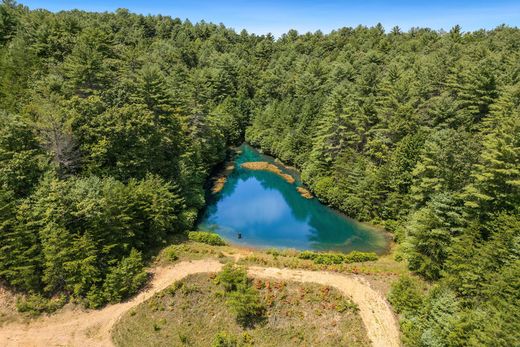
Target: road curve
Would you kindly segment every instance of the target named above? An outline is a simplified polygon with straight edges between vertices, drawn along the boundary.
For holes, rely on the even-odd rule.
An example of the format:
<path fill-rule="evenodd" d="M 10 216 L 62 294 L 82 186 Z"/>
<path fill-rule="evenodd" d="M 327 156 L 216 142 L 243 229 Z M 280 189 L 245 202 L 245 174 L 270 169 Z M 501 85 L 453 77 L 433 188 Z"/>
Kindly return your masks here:
<path fill-rule="evenodd" d="M 0 346 L 15 347 L 83 346 L 87 347 L 113 346 L 111 338 L 111 329 L 117 321 L 125 312 L 147 300 L 156 293 L 167 288 L 170 284 L 191 274 L 220 271 L 223 265 L 215 260 L 196 260 L 198 261 L 182 262 L 172 266 L 155 268 L 153 272 L 154 276 L 148 288 L 127 302 L 111 305 L 99 310 L 82 310 L 78 309 L 60 312 L 56 314 L 31 321 L 27 324 L 17 323 L 6 324 L 0 327 Z M 390 307 L 382 296 L 374 290 L 370 286 L 364 279 L 358 276 L 331 273 L 327 272 L 257 267 L 249 267 L 248 273 L 253 277 L 270 278 L 306 282 L 311 282 L 334 287 L 352 299 L 359 307 L 359 312 L 370 339 L 374 347 L 400 347 L 398 325 Z"/>

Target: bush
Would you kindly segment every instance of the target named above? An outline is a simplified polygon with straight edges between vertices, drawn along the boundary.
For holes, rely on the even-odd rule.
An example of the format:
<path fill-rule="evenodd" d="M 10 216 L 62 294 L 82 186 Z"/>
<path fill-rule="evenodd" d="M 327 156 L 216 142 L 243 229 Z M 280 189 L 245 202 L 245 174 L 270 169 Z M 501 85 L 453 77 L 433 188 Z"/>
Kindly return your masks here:
<path fill-rule="evenodd" d="M 232 264 L 227 264 L 215 279 L 215 283 L 223 286 L 228 299 L 227 304 L 236 315 L 237 322 L 245 327 L 254 325 L 258 321 L 262 319 L 265 311 L 265 307 L 260 298 L 257 290 L 251 286 L 250 282 L 247 277 L 246 269 Z"/>
<path fill-rule="evenodd" d="M 96 287 L 98 286 L 92 286 L 88 293 L 87 294 L 84 301 L 84 305 L 88 308 L 91 308 L 96 309 L 102 307 L 106 302 L 106 300 L 103 292 Z"/>
<path fill-rule="evenodd" d="M 177 260 L 178 258 L 178 256 L 176 252 L 176 248 L 173 246 L 169 246 L 163 250 L 163 255 L 164 259 L 165 259 L 172 262 Z"/>
<path fill-rule="evenodd" d="M 212 347 L 234 347 L 238 346 L 237 338 L 236 337 L 225 332 L 221 332 L 216 335 L 212 344 Z"/>
<path fill-rule="evenodd" d="M 195 231 L 191 231 L 193 232 L 188 232 L 188 236 L 189 240 L 197 242 L 199 242 L 211 245 L 218 246 L 226 245 L 226 242 L 217 234 L 211 232 Z"/>
<path fill-rule="evenodd" d="M 237 322 L 245 327 L 254 325 L 259 320 L 263 317 L 265 311 L 265 307 L 260 298 L 257 290 L 250 286 L 239 286 L 238 290 L 229 293 L 229 298 L 227 303 L 232 310 L 236 315 Z"/>
<path fill-rule="evenodd" d="M 194 226 L 197 219 L 198 214 L 198 210 L 194 208 L 192 208 L 181 212 L 180 216 L 180 220 L 182 224 L 187 228 L 185 229 L 190 229 Z"/>
<path fill-rule="evenodd" d="M 219 273 L 215 279 L 215 284 L 221 284 L 226 292 L 237 291 L 239 287 L 243 287 L 248 285 L 248 281 L 247 274 L 245 268 L 233 265 L 229 263 L 224 266 L 223 270 Z"/>
<path fill-rule="evenodd" d="M 341 313 L 344 312 L 348 310 L 355 312 L 359 311 L 359 309 L 358 305 L 353 302 L 352 301 L 347 299 L 344 299 L 337 305 L 336 310 Z"/>
<path fill-rule="evenodd" d="M 32 315 L 38 315 L 44 313 L 52 313 L 64 306 L 67 301 L 67 297 L 63 295 L 56 298 L 50 299 L 46 298 L 41 295 L 37 294 L 33 294 L 25 298 L 21 298 L 17 300 L 16 305 L 17 310 L 20 312 L 28 313 Z"/>
<path fill-rule="evenodd" d="M 103 286 L 103 290 L 106 300 L 112 303 L 116 303 L 131 295 L 135 294 L 144 284 L 147 280 L 147 274 L 143 269 L 141 253 L 134 249 L 132 249 L 129 256 L 123 259 L 114 267 L 110 268 Z"/>
<path fill-rule="evenodd" d="M 377 254 L 372 252 L 365 252 L 353 251 L 347 254 L 337 253 L 324 253 L 309 251 L 303 251 L 297 256 L 301 259 L 313 260 L 314 264 L 323 264 L 328 265 L 359 262 L 372 261 L 377 260 L 378 258 Z"/>
<path fill-rule="evenodd" d="M 318 253 L 311 251 L 303 251 L 297 256 L 301 259 L 314 260 Z"/>
<path fill-rule="evenodd" d="M 422 286 L 418 279 L 406 275 L 402 275 L 397 281 L 392 284 L 388 297 L 389 301 L 397 313 L 409 314 L 416 314 L 418 310 L 422 307 L 424 298 Z"/>
<path fill-rule="evenodd" d="M 345 256 L 345 262 L 350 263 L 359 262 L 374 261 L 378 259 L 378 257 L 376 253 L 372 252 L 365 252 L 353 251 L 351 252 Z"/>
<path fill-rule="evenodd" d="M 334 264 L 340 264 L 345 262 L 345 257 L 343 254 L 335 253 L 320 253 L 313 259 L 314 263 L 319 264 L 331 265 Z"/>

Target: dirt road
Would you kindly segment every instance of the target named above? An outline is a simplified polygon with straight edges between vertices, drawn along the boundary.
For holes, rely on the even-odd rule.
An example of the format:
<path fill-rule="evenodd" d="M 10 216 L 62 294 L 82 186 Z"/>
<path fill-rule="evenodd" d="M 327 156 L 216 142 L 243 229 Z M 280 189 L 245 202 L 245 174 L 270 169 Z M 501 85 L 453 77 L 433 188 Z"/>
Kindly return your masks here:
<path fill-rule="evenodd" d="M 214 260 L 201 260 L 179 263 L 174 266 L 156 268 L 150 286 L 132 299 L 126 302 L 108 306 L 100 310 L 83 311 L 79 309 L 70 311 L 66 311 L 32 321 L 28 324 L 12 323 L 0 327 L 0 346 L 13 347 L 88 346 L 113 346 L 110 335 L 111 329 L 115 323 L 127 310 L 138 305 L 176 281 L 192 274 L 206 272 L 217 272 L 222 268 L 222 264 Z M 335 287 L 348 296 L 359 306 L 359 313 L 364 323 L 370 339 L 375 347 L 399 347 L 399 332 L 397 323 L 390 308 L 382 296 L 371 288 L 361 277 L 323 272 L 272 268 L 250 267 L 249 274 L 254 277 L 271 278 L 323 284 Z"/>

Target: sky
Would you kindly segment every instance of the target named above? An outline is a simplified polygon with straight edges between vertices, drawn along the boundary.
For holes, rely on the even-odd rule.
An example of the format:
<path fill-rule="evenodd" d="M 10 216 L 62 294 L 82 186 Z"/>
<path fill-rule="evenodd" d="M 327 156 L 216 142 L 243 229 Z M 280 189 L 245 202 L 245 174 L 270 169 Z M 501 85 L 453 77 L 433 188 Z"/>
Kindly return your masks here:
<path fill-rule="evenodd" d="M 460 24 L 464 32 L 482 29 L 490 29 L 502 24 L 513 26 L 520 26 L 520 0 L 508 0 L 485 1 L 477 0 L 441 0 L 425 1 L 396 0 L 392 1 L 372 0 L 357 1 L 343 0 L 298 0 L 277 1 L 237 0 L 228 1 L 204 0 L 151 0 L 147 1 L 125 0 L 19 0 L 31 9 L 44 8 L 53 12 L 62 10 L 77 9 L 100 12 L 113 11 L 119 8 L 127 8 L 132 12 L 144 14 L 159 14 L 188 19 L 194 23 L 202 20 L 215 23 L 221 23 L 238 31 L 245 29 L 250 32 L 258 34 L 272 33 L 277 37 L 293 28 L 302 33 L 319 30 L 325 33 L 341 27 L 363 25 L 372 26 L 380 22 L 388 30 L 397 25 L 405 31 L 413 27 L 425 27 L 448 30 L 456 24 Z"/>

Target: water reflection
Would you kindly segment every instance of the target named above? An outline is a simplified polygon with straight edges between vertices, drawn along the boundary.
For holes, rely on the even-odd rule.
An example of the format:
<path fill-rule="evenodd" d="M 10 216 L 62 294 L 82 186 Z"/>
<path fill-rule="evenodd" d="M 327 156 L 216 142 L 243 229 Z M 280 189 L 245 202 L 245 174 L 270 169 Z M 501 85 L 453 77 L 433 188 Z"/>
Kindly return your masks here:
<path fill-rule="evenodd" d="M 210 220 L 214 223 L 225 222 L 237 228 L 241 228 L 251 224 L 262 224 L 264 223 L 271 224 L 281 220 L 283 215 L 289 212 L 289 207 L 285 201 L 283 195 L 278 191 L 271 189 L 269 190 L 264 188 L 259 181 L 251 177 L 243 181 L 239 184 L 235 184 L 236 189 L 234 189 L 233 195 L 224 196 L 221 201 L 217 204 L 217 210 Z"/>
<path fill-rule="evenodd" d="M 357 250 L 383 252 L 387 244 L 383 235 L 350 220 L 321 204 L 315 199 L 310 200 L 302 198 L 296 190 L 294 184 L 290 184 L 271 172 L 245 170 L 239 167 L 242 162 L 265 160 L 272 161 L 270 157 L 263 156 L 247 145 L 242 148 L 242 154 L 236 159 L 237 169 L 228 178 L 223 190 L 211 200 L 198 227 L 203 230 L 213 230 L 232 242 L 255 246 L 270 247 L 281 247 L 305 249 L 347 251 Z M 236 239 L 239 231 L 242 235 L 242 239 Z"/>

